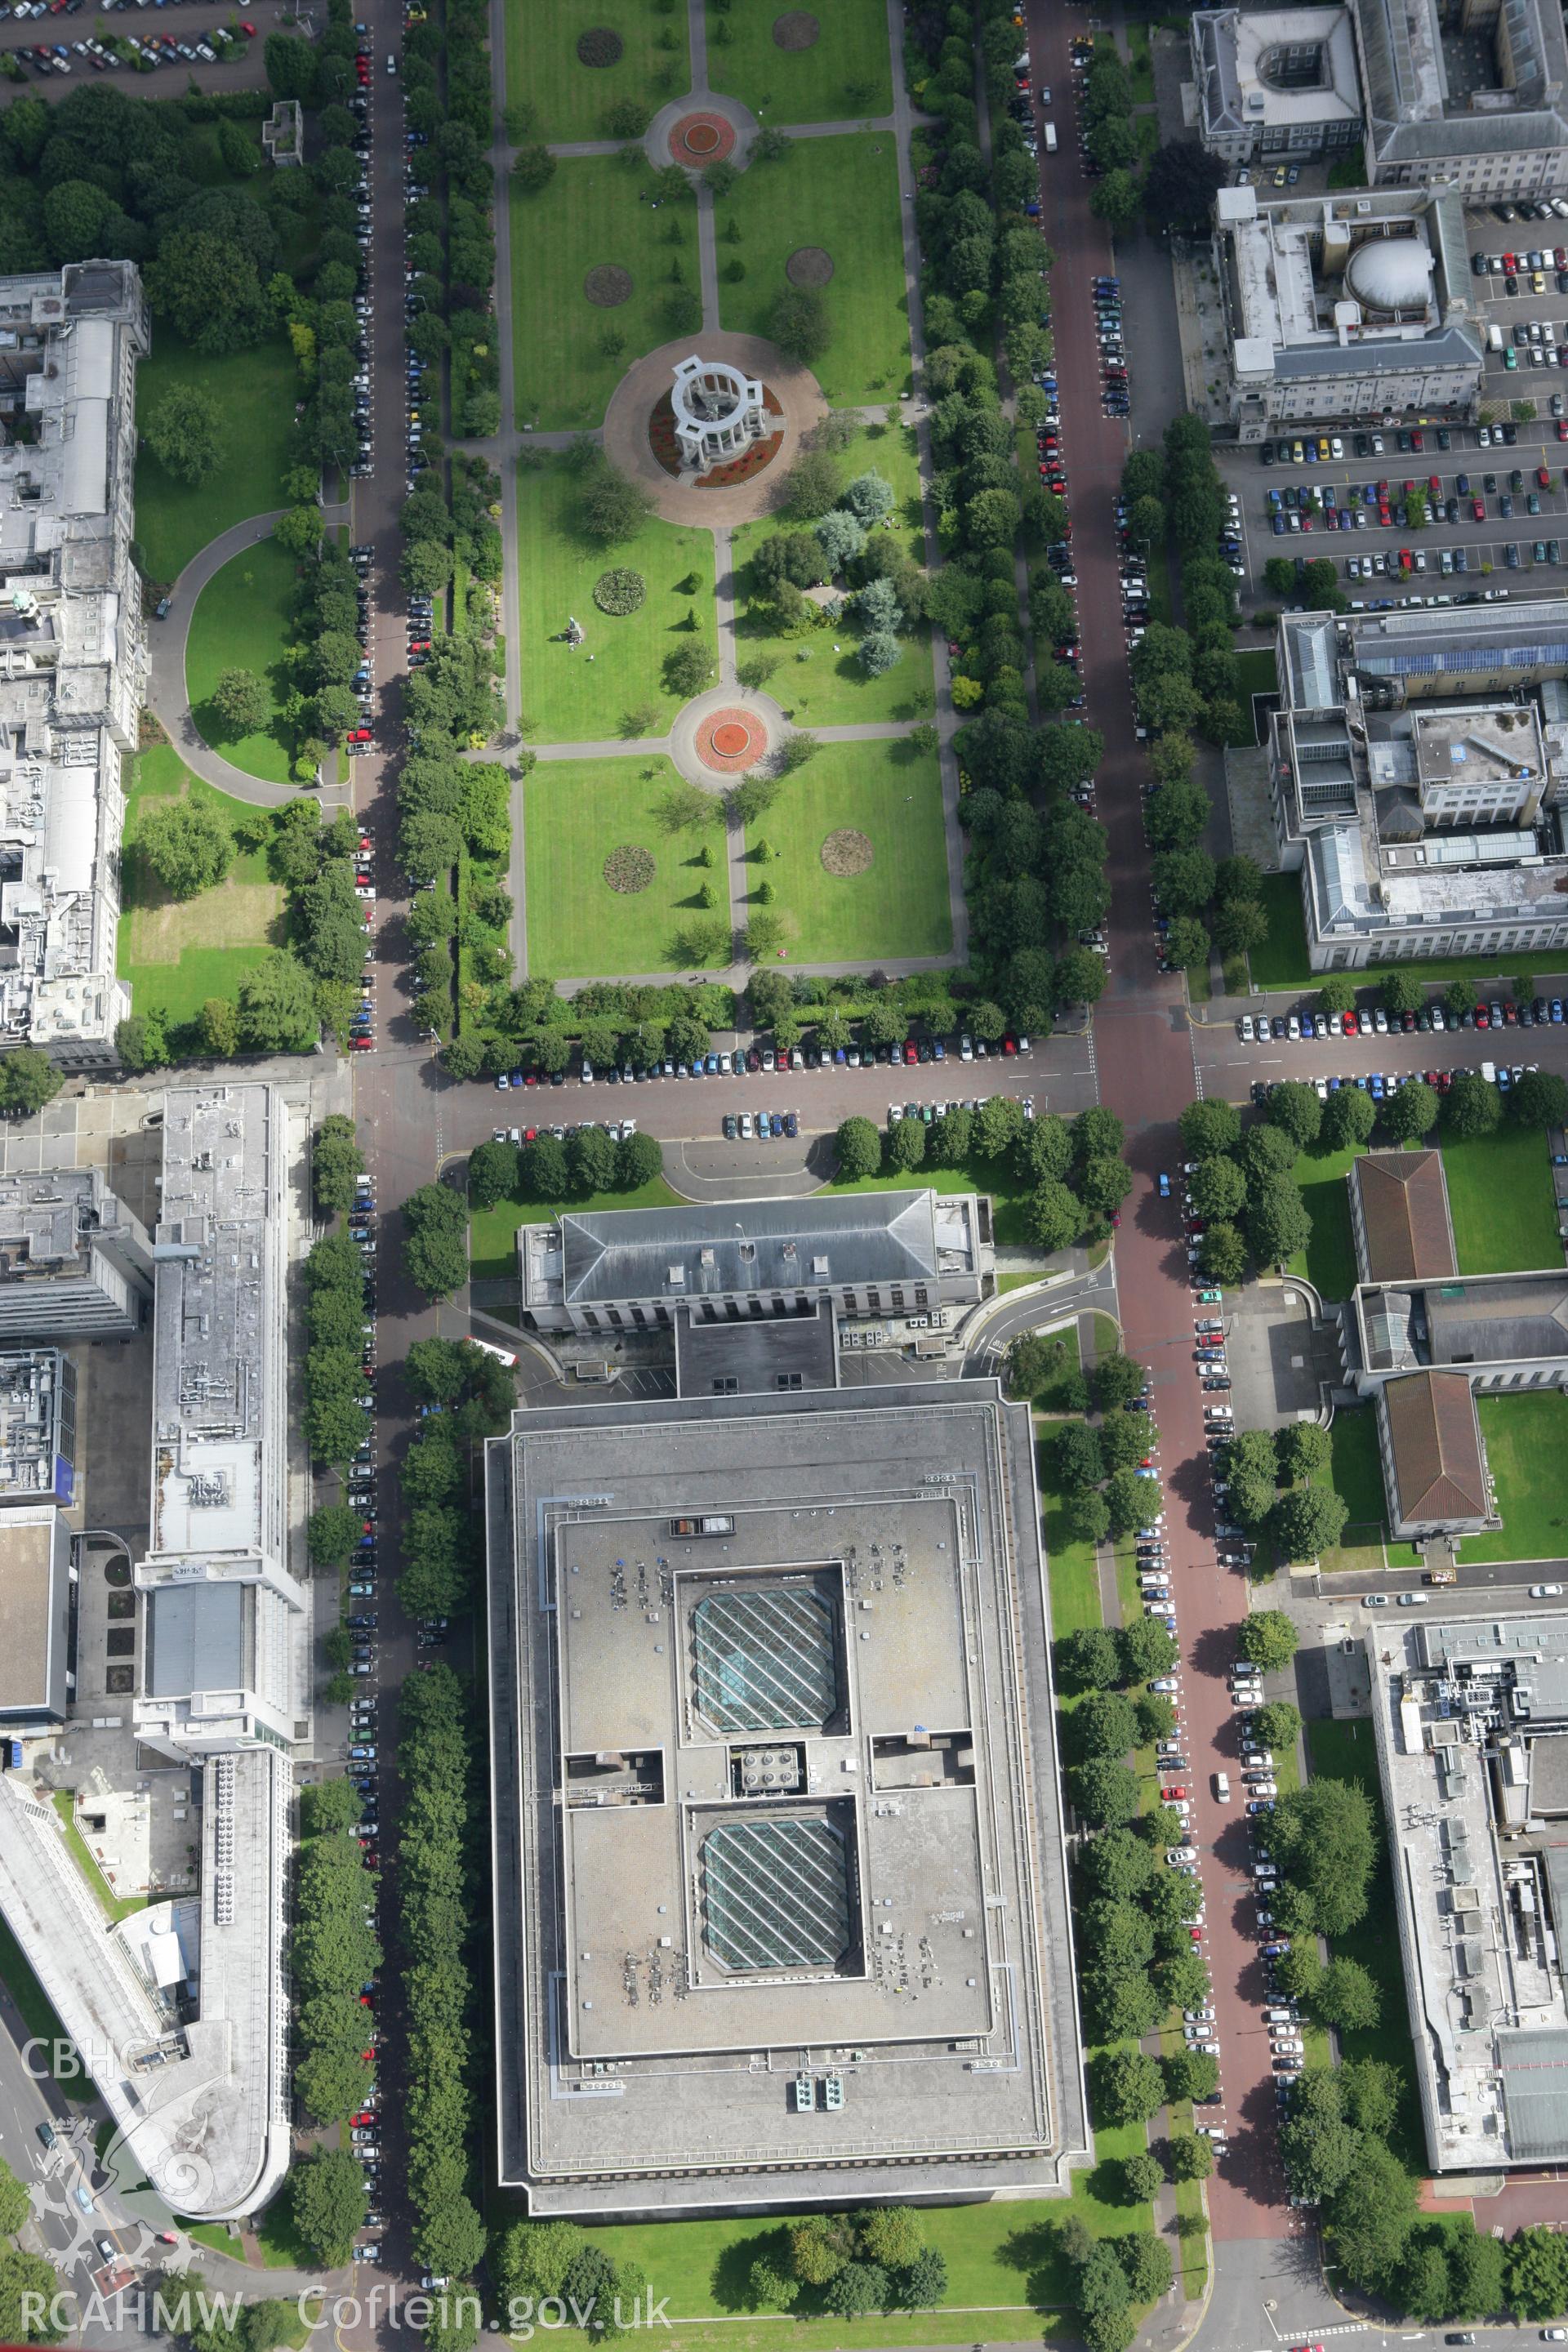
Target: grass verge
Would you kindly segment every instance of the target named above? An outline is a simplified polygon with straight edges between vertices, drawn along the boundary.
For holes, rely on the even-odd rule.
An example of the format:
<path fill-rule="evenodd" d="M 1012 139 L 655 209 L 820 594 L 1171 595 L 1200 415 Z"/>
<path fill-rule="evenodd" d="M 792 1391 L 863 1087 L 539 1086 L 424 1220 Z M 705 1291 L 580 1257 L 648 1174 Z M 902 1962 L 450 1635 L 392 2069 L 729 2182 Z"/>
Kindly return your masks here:
<path fill-rule="evenodd" d="M 1299 1155 L 1293 1171 L 1314 1226 L 1307 1247 L 1289 1260 L 1289 1271 L 1310 1280 L 1325 1302 L 1340 1302 L 1351 1297 L 1356 1280 L 1355 1257 L 1345 1178 L 1357 1151 L 1352 1146 L 1338 1151 L 1309 1150 Z"/>
<path fill-rule="evenodd" d="M 107 1918 L 117 1924 L 134 1912 L 146 1906 L 150 1898 L 141 1895 L 129 1898 L 118 1897 L 75 1822 L 72 1792 L 64 1789 L 53 1791 L 53 1803 L 63 1826 L 66 1842 L 84 1880 Z"/>
<path fill-rule="evenodd" d="M 1312 978 L 1309 962 L 1300 876 L 1281 873 L 1264 875 L 1261 899 L 1268 922 L 1268 935 L 1262 946 L 1250 951 L 1248 961 L 1253 985 L 1261 990 L 1275 990 L 1310 985 Z"/>
<path fill-rule="evenodd" d="M 1370 1405 L 1336 1409 L 1330 1431 L 1331 1459 L 1326 1483 L 1344 1499 L 1350 1512 L 1340 1544 L 1325 1551 L 1321 1563 L 1325 1572 L 1379 1573 L 1384 1565 L 1383 1548 L 1388 1535 L 1381 1464 L 1373 1408 Z"/>

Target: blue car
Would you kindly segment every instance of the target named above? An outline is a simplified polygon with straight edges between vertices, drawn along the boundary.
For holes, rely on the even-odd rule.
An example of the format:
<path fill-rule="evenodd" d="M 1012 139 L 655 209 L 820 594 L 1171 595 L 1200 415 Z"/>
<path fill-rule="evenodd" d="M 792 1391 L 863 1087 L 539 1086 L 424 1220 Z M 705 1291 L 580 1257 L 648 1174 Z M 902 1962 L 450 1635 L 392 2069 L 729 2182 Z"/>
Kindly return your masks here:
<path fill-rule="evenodd" d="M 772 1137 L 777 1139 L 783 1135 L 783 1122 L 781 1115 L 776 1113 L 769 1115 L 769 1130 Z"/>
<path fill-rule="evenodd" d="M 1161 1171 L 1158 1176 L 1159 1196 L 1163 1199 L 1168 1199 L 1171 1195 L 1170 1177 L 1166 1171 Z"/>
<path fill-rule="evenodd" d="M 1384 1080 L 1382 1073 L 1372 1073 L 1369 1082 L 1369 1089 L 1374 1100 L 1382 1100 L 1384 1097 Z"/>
<path fill-rule="evenodd" d="M 1564 1017 L 1563 1000 L 1554 998 L 1550 1001 L 1549 1010 L 1550 1019 L 1552 1024 L 1563 1024 Z"/>
<path fill-rule="evenodd" d="M 796 1115 L 793 1110 L 785 1114 L 784 1124 L 785 1136 L 794 1139 L 798 1134 L 798 1120 Z"/>

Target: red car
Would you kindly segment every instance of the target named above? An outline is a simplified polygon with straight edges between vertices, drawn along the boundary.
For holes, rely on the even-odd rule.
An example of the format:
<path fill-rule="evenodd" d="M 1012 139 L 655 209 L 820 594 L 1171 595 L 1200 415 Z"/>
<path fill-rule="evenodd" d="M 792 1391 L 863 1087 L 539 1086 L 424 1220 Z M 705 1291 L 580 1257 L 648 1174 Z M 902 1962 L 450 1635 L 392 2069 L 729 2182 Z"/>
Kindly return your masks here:
<path fill-rule="evenodd" d="M 372 1050 L 375 1041 L 371 1036 L 355 1034 L 349 1039 L 351 1050 Z"/>
<path fill-rule="evenodd" d="M 1549 467 L 1542 464 L 1537 467 L 1536 478 L 1539 488 L 1547 489 L 1552 487 L 1552 474 Z"/>
<path fill-rule="evenodd" d="M 1188 1792 L 1184 1785 L 1173 1785 L 1161 1788 L 1162 1801 L 1168 1801 L 1185 1798 Z"/>
<path fill-rule="evenodd" d="M 1424 450 L 1424 433 L 1418 428 L 1412 431 L 1411 437 L 1411 446 L 1414 452 L 1420 453 Z"/>
<path fill-rule="evenodd" d="M 1441 484 L 1440 479 L 1435 473 L 1428 477 L 1427 488 L 1430 495 L 1435 498 L 1441 494 Z"/>
<path fill-rule="evenodd" d="M 1359 1034 L 1358 1015 L 1352 1010 L 1342 1016 L 1342 1034 L 1346 1036 L 1353 1036 Z"/>
<path fill-rule="evenodd" d="M 1560 442 L 1568 441 L 1568 420 L 1563 419 L 1558 419 L 1556 425 L 1556 434 Z"/>
<path fill-rule="evenodd" d="M 1016 1040 L 1014 1036 L 1007 1035 L 1003 1038 L 1002 1050 L 1005 1056 L 1016 1055 L 1018 1049 Z"/>
<path fill-rule="evenodd" d="M 1483 498 L 1477 496 L 1472 502 L 1472 511 L 1474 519 L 1479 521 L 1486 519 L 1486 509 Z"/>
<path fill-rule="evenodd" d="M 374 2110 L 367 2108 L 351 2116 L 350 2120 L 351 2127 L 363 2127 L 374 2125 L 377 2119 Z"/>
<path fill-rule="evenodd" d="M 1475 1009 L 1475 1025 L 1478 1030 L 1485 1030 L 1489 1028 L 1490 1023 L 1489 1012 L 1486 1004 L 1478 1004 Z"/>
<path fill-rule="evenodd" d="M 917 1064 L 919 1059 L 917 1044 L 912 1040 L 906 1040 L 903 1048 L 903 1059 L 906 1065 Z"/>

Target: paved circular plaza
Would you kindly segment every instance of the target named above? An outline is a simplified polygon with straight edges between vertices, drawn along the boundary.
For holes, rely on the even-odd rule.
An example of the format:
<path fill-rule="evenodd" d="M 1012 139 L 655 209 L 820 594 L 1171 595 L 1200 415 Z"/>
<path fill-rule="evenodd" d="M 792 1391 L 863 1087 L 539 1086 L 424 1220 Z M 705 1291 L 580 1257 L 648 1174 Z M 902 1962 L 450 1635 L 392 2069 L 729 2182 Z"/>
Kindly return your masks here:
<path fill-rule="evenodd" d="M 647 490 L 661 519 L 687 525 L 731 528 L 773 510 L 779 485 L 809 433 L 827 415 L 827 404 L 812 372 L 788 360 L 773 342 L 752 336 L 705 330 L 699 336 L 665 344 L 634 362 L 613 393 L 605 413 L 602 446 L 613 464 Z M 776 422 L 776 434 L 769 436 L 770 459 L 743 479 L 701 486 L 668 471 L 650 437 L 657 411 L 668 404 L 677 364 L 695 350 L 706 360 L 726 362 L 765 384 L 770 424 Z M 750 457 L 735 460 L 735 469 L 757 462 Z"/>
<path fill-rule="evenodd" d="M 700 169 L 715 162 L 729 159 L 736 146 L 738 132 L 735 125 L 725 116 L 712 110 L 701 110 L 682 115 L 669 128 L 668 138 L 670 160 L 691 169 Z"/>

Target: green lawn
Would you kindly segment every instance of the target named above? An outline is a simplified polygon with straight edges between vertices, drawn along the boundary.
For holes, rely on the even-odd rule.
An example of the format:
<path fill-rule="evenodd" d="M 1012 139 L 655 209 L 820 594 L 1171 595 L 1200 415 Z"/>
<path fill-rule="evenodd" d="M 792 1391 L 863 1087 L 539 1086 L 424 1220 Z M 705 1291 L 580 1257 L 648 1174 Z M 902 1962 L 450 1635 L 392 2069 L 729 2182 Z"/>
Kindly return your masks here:
<path fill-rule="evenodd" d="M 1073 1538 L 1068 1528 L 1066 1498 L 1049 1484 L 1049 1439 L 1036 1450 L 1047 1546 L 1052 1640 L 1102 1622 L 1096 1548 Z"/>
<path fill-rule="evenodd" d="M 923 718 L 934 709 L 930 635 L 924 626 L 901 639 L 902 657 L 893 668 L 875 679 L 868 677 L 858 656 L 858 633 L 851 624 L 825 627 L 802 639 L 789 640 L 771 635 L 763 617 L 768 608 L 759 604 L 756 619 L 743 613 L 737 626 L 737 658 L 773 657 L 780 667 L 767 687 L 801 727 Z M 896 523 L 907 551 L 917 562 L 924 560 L 917 457 L 911 430 L 896 422 L 865 426 L 839 459 L 844 481 L 873 469 L 887 478 L 897 495 Z M 760 543 L 778 531 L 778 520 L 770 518 L 739 527 L 732 535 L 733 562 L 743 597 L 748 584 L 742 572 Z"/>
<path fill-rule="evenodd" d="M 683 925 L 704 915 L 696 899 L 703 882 L 712 882 L 719 899 L 711 916 L 727 920 L 726 836 L 721 826 L 669 836 L 661 829 L 655 809 L 676 776 L 672 763 L 662 758 L 540 762 L 523 785 L 530 968 L 563 978 L 618 975 L 670 969 L 680 961 L 675 940 Z M 603 877 L 609 853 L 623 845 L 646 849 L 655 857 L 656 874 L 648 887 L 637 894 L 613 891 Z M 708 870 L 694 862 L 702 845 L 711 844 L 716 863 Z"/>
<path fill-rule="evenodd" d="M 155 1009 L 177 1022 L 194 1018 L 209 997 L 233 998 L 240 978 L 275 941 L 284 903 L 281 887 L 270 879 L 264 850 L 237 856 L 227 878 L 218 888 L 184 902 L 171 900 L 153 877 L 141 870 L 135 849 L 142 826 L 150 813 L 171 797 L 187 796 L 207 802 L 235 824 L 256 811 L 189 775 L 173 747 L 164 744 L 138 754 L 129 768 L 123 865 L 123 908 L 118 934 L 118 971 L 132 987 L 134 1010 L 143 1013 Z"/>
<path fill-rule="evenodd" d="M 633 359 L 670 337 L 663 310 L 674 290 L 669 270 L 678 261 L 689 288 L 698 284 L 696 206 L 654 207 L 638 198 L 647 176 L 629 173 L 614 156 L 563 159 L 545 190 L 533 195 L 511 187 L 511 294 L 516 422 L 545 430 L 599 426 L 611 394 Z M 624 301 L 608 309 L 590 303 L 584 288 L 590 270 L 615 266 L 629 273 L 633 290 Z M 684 241 L 677 247 L 663 241 L 668 229 L 679 226 Z M 601 346 L 605 337 L 621 339 L 606 352 Z"/>
<path fill-rule="evenodd" d="M 1506 1123 L 1490 1136 L 1463 1141 L 1444 1134 L 1441 1145 L 1458 1264 L 1462 1273 L 1477 1275 L 1542 1269 L 1563 1265 L 1563 1244 L 1559 1235 L 1552 1169 L 1542 1133 Z"/>
<path fill-rule="evenodd" d="M 552 143 L 607 136 L 607 114 L 617 100 L 632 96 L 654 110 L 690 87 L 689 57 L 684 8 L 664 15 L 647 0 L 509 0 L 506 19 L 506 83 L 508 102 L 529 101 L 537 110 L 533 135 Z M 575 52 L 580 35 L 602 27 L 616 31 L 623 44 L 621 58 L 605 68 L 584 66 Z M 673 36 L 671 48 L 660 45 Z"/>
<path fill-rule="evenodd" d="M 886 10 L 879 0 L 837 0 L 817 16 L 818 37 L 807 49 L 782 49 L 773 35 L 780 12 L 773 0 L 740 0 L 739 6 L 720 8 L 708 0 L 706 14 L 709 84 L 713 89 L 733 95 L 769 123 L 785 125 L 888 114 L 892 103 Z"/>
<path fill-rule="evenodd" d="M 1130 59 L 1129 68 L 1132 105 L 1154 104 L 1154 89 L 1151 54 L 1151 30 L 1145 23 L 1131 23 L 1126 27 Z"/>
<path fill-rule="evenodd" d="M 1057 1362 L 1041 1388 L 1029 1399 L 1037 1414 L 1053 1415 L 1066 1412 L 1069 1409 L 1063 1392 L 1066 1381 L 1079 1373 L 1081 1362 L 1078 1319 L 1075 1313 L 1066 1323 L 1054 1327 L 1043 1320 L 1041 1327 L 1051 1343 Z M 998 1285 L 999 1291 L 1023 1281 L 1037 1280 L 1038 1276 L 1030 1275 L 1016 1278 L 1002 1277 Z M 1051 1308 L 1048 1295 L 1040 1301 L 1041 1318 L 1048 1318 Z"/>
<path fill-rule="evenodd" d="M 786 782 L 778 803 L 748 838 L 749 856 L 760 834 L 779 854 L 767 866 L 748 866 L 753 883 L 766 875 L 775 892 L 774 903 L 799 925 L 789 953 L 795 962 L 863 961 L 944 954 L 952 948 L 952 930 L 940 777 L 935 754 L 919 754 L 907 740 L 829 744 Z M 871 864 L 858 876 L 833 876 L 823 867 L 822 850 L 827 836 L 846 829 L 866 835 L 873 849 Z"/>
<path fill-rule="evenodd" d="M 1350 1507 L 1342 1542 L 1323 1553 L 1321 1565 L 1327 1571 L 1379 1572 L 1384 1565 L 1382 1547 L 1387 1534 L 1384 1496 L 1374 1413 L 1372 1405 L 1336 1409 L 1330 1431 L 1332 1459 L 1324 1483 L 1332 1487 Z"/>
<path fill-rule="evenodd" d="M 1477 1403 L 1481 1433 L 1503 1524 L 1500 1531 L 1464 1538 L 1459 1557 L 1466 1561 L 1504 1561 L 1561 1559 L 1568 1549 L 1568 1490 L 1564 1489 L 1555 1447 L 1568 1442 L 1568 1401 L 1556 1391 L 1478 1397 Z"/>
<path fill-rule="evenodd" d="M 151 354 L 137 368 L 137 417 L 142 421 L 171 385 L 198 384 L 212 394 L 221 412 L 225 455 L 216 470 L 195 488 L 175 480 L 144 450 L 138 460 L 135 485 L 135 534 L 144 572 L 154 583 L 170 584 L 202 547 L 237 523 L 285 504 L 281 480 L 289 460 L 289 437 L 300 385 L 292 348 L 281 338 L 220 358 L 196 353 L 161 324 Z"/>
<path fill-rule="evenodd" d="M 650 519 L 633 539 L 608 550 L 575 531 L 577 479 L 561 460 L 521 470 L 518 481 L 521 702 L 531 729 L 545 741 L 596 740 L 623 732 L 625 714 L 646 703 L 658 709 L 649 734 L 666 732 L 683 698 L 665 692 L 660 670 L 665 655 L 684 641 L 679 626 L 694 609 L 707 644 L 715 646 L 713 542 L 709 532 Z M 643 604 L 628 616 L 607 616 L 593 601 L 594 583 L 608 568 L 634 570 L 642 576 L 647 592 Z M 562 640 L 568 614 L 581 621 L 586 642 L 575 650 Z M 677 594 L 677 583 L 696 573 L 696 594 Z"/>
<path fill-rule="evenodd" d="M 1268 919 L 1268 936 L 1263 946 L 1250 952 L 1249 962 L 1253 985 L 1264 990 L 1290 988 L 1309 984 L 1312 978 L 1309 964 L 1300 874 L 1267 874 L 1263 878 L 1262 903 Z"/>
<path fill-rule="evenodd" d="M 1333 1940 L 1332 1952 L 1359 1961 L 1373 1975 L 1381 1994 L 1381 2016 L 1376 2028 L 1346 2032 L 1340 2036 L 1343 2055 L 1349 2060 L 1377 2059 L 1395 2068 L 1405 2091 L 1390 2146 L 1415 2171 L 1426 2168 L 1398 1937 L 1388 1929 L 1393 1912 L 1393 1892 L 1373 1729 L 1370 1722 L 1313 1720 L 1305 1728 L 1312 1777 L 1357 1781 L 1363 1787 L 1384 1832 L 1384 1843 L 1369 1890 L 1367 1910 L 1354 1929 Z"/>
<path fill-rule="evenodd" d="M 1289 1270 L 1311 1281 L 1326 1303 L 1348 1300 L 1355 1286 L 1356 1271 L 1345 1177 L 1357 1151 L 1352 1148 L 1336 1151 L 1310 1151 L 1299 1154 L 1293 1171 L 1314 1226 L 1306 1250 L 1289 1259 Z"/>
<path fill-rule="evenodd" d="M 739 285 L 721 285 L 721 324 L 732 331 L 767 335 L 772 305 L 786 286 L 785 265 L 792 254 L 805 246 L 825 248 L 834 262 L 834 275 L 825 292 L 832 341 L 812 371 L 833 405 L 854 405 L 896 397 L 910 383 L 909 330 L 904 279 L 897 157 L 891 137 L 862 133 L 797 142 L 781 163 L 753 164 L 719 207 L 721 275 L 731 257 L 742 261 L 746 276 Z M 740 226 L 740 244 L 727 243 L 726 226 L 732 217 Z"/>
<path fill-rule="evenodd" d="M 295 560 L 269 537 L 232 559 L 213 576 L 195 603 L 186 649 L 186 691 L 201 738 L 244 772 L 278 784 L 289 782 L 291 753 L 281 719 L 282 701 L 296 681 L 287 656 L 291 635 L 290 608 L 297 569 Z M 247 669 L 260 677 L 271 695 L 274 714 L 267 730 L 236 739 L 229 736 L 209 699 L 222 673 L 232 667 Z"/>

